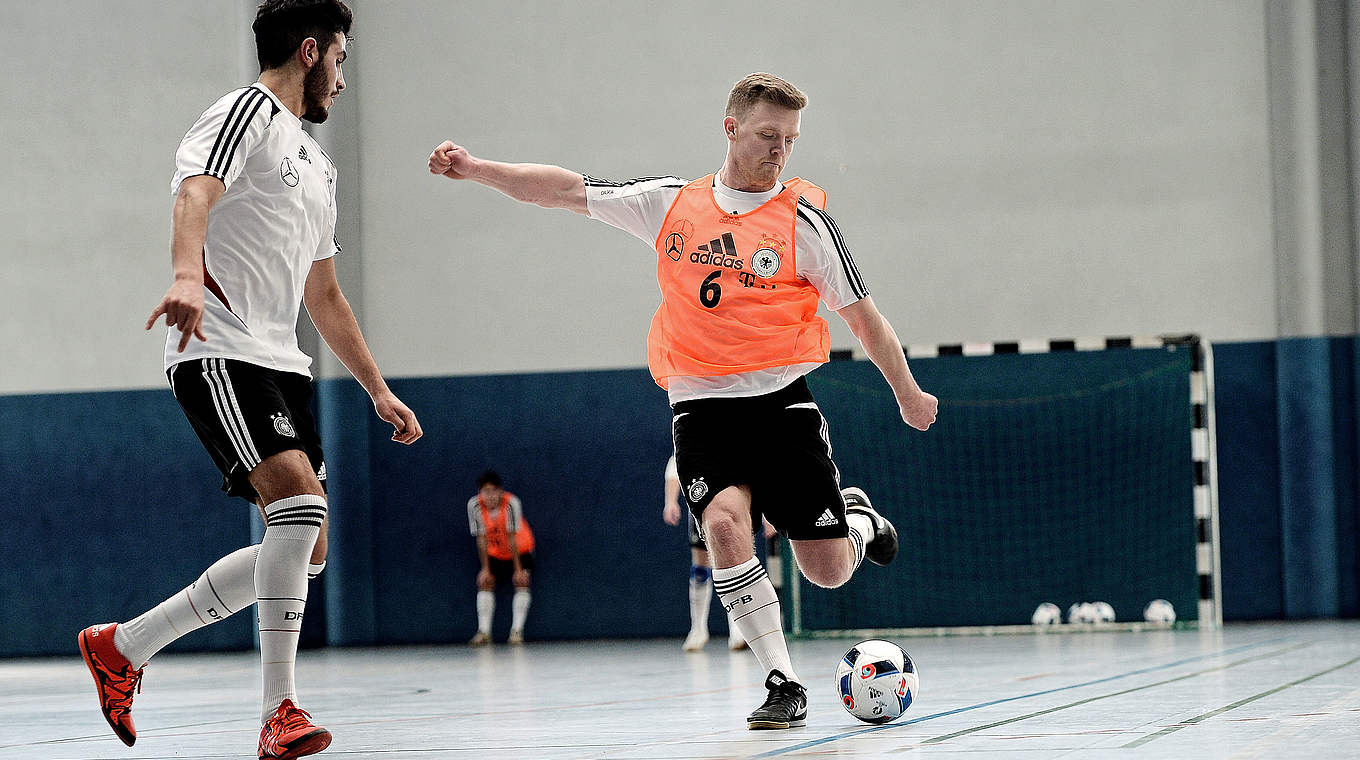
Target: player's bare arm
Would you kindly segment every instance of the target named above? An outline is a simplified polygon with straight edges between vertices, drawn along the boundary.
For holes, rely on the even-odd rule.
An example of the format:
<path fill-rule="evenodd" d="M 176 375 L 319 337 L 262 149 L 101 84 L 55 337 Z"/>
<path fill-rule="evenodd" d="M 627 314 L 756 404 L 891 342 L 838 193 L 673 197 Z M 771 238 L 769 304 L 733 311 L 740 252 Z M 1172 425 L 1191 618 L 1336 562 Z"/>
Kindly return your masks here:
<path fill-rule="evenodd" d="M 172 212 L 172 238 L 171 249 L 174 280 L 146 322 L 145 329 L 150 330 L 160 316 L 164 314 L 166 326 L 178 326 L 182 333 L 178 348 L 180 352 L 184 351 L 193 336 L 202 341 L 206 340 L 202 330 L 202 318 L 204 306 L 203 285 L 203 251 L 207 230 L 209 212 L 225 191 L 222 181 L 212 176 L 202 175 L 185 179 L 180 185 Z"/>
<path fill-rule="evenodd" d="M 936 420 L 938 401 L 935 396 L 925 392 L 918 385 L 908 366 L 901 342 L 889 322 L 877 309 L 870 296 L 866 297 L 837 311 L 865 350 L 867 356 L 878 368 L 893 390 L 903 420 L 912 427 L 924 431 Z"/>
<path fill-rule="evenodd" d="M 414 413 L 396 397 L 388 387 L 364 339 L 351 307 L 337 281 L 333 257 L 313 263 L 304 287 L 304 304 L 322 339 L 369 394 L 379 417 L 394 426 L 392 440 L 405 444 L 413 443 L 424 434 Z"/>
<path fill-rule="evenodd" d="M 497 190 L 514 199 L 548 208 L 566 209 L 582 215 L 587 215 L 587 206 L 584 176 L 558 166 L 541 164 L 512 164 L 476 158 L 464 148 L 450 141 L 445 141 L 435 148 L 429 159 L 430 173 L 458 180 L 472 180 Z"/>
<path fill-rule="evenodd" d="M 479 589 L 487 589 L 494 588 L 494 579 L 489 568 L 489 557 L 485 535 L 479 534 L 476 538 L 480 564 L 480 568 L 476 580 L 476 584 Z"/>
<path fill-rule="evenodd" d="M 680 480 L 668 477 L 664 483 L 665 502 L 663 508 L 663 519 L 666 524 L 674 526 L 680 524 L 681 508 L 679 502 Z"/>

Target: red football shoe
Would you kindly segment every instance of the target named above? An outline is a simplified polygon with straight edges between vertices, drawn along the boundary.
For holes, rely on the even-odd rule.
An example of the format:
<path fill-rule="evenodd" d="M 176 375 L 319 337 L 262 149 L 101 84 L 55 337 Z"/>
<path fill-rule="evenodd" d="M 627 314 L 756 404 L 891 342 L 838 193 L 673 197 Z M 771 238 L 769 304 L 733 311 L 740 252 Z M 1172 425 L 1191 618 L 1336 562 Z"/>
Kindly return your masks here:
<path fill-rule="evenodd" d="M 117 622 L 92 626 L 80 632 L 78 642 L 82 656 L 95 681 L 103 715 L 119 739 L 129 747 L 136 742 L 136 729 L 130 713 L 134 692 L 139 692 L 144 668 L 133 670 L 130 663 L 114 647 L 113 636 Z"/>
<path fill-rule="evenodd" d="M 309 714 L 294 705 L 291 700 L 285 699 L 262 727 L 259 743 L 258 756 L 261 760 L 284 760 L 319 753 L 330 745 L 332 737 L 328 730 L 311 723 Z"/>

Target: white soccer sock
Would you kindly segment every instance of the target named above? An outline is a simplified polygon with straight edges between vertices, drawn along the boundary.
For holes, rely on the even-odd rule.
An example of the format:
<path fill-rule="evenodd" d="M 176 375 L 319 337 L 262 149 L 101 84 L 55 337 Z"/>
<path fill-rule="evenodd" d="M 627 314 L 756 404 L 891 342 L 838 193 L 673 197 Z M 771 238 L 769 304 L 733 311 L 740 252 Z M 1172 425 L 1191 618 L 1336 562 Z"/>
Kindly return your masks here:
<path fill-rule="evenodd" d="M 692 570 L 689 582 L 689 593 L 691 630 L 707 632 L 708 628 L 708 619 L 713 586 L 708 568 L 702 568 L 695 566 Z M 703 576 L 701 581 L 696 570 L 703 569 Z"/>
<path fill-rule="evenodd" d="M 308 563 L 307 576 L 309 581 L 319 576 L 324 570 L 326 566 L 326 562 L 324 560 L 319 563 Z"/>
<path fill-rule="evenodd" d="M 476 603 L 478 622 L 478 631 L 489 635 L 491 631 L 492 621 L 494 616 L 495 602 L 494 592 L 490 591 L 484 591 L 478 590 L 476 598 Z"/>
<path fill-rule="evenodd" d="M 756 558 L 752 557 L 742 564 L 729 568 L 715 568 L 713 572 L 714 587 L 729 616 L 729 620 L 743 636 L 767 674 L 770 670 L 779 669 L 789 680 L 799 681 L 792 665 L 783 633 L 779 600 L 767 573 Z"/>
<path fill-rule="evenodd" d="M 514 593 L 512 599 L 512 621 L 511 628 L 512 632 L 517 632 L 522 633 L 523 631 L 531 601 L 531 592 L 527 589 L 517 588 Z"/>
<path fill-rule="evenodd" d="M 267 721 L 284 699 L 297 701 L 294 677 L 297 646 L 307 594 L 307 572 L 309 559 L 326 513 L 325 498 L 317 495 L 304 494 L 275 501 L 264 507 L 266 527 L 256 563 L 254 576 L 258 599 L 259 638 L 263 671 L 263 694 L 262 721 Z"/>
<path fill-rule="evenodd" d="M 847 513 L 846 518 L 850 540 L 854 554 L 854 569 L 858 569 L 864 560 L 866 544 L 875 537 L 875 532 L 873 522 L 868 516 L 858 513 Z"/>
<path fill-rule="evenodd" d="M 114 633 L 114 645 L 135 668 L 140 668 L 156 653 L 173 641 L 189 632 L 224 619 L 255 602 L 254 569 L 259 546 L 253 545 L 238 550 L 220 559 L 208 568 L 195 582 L 141 615 L 117 626 Z"/>

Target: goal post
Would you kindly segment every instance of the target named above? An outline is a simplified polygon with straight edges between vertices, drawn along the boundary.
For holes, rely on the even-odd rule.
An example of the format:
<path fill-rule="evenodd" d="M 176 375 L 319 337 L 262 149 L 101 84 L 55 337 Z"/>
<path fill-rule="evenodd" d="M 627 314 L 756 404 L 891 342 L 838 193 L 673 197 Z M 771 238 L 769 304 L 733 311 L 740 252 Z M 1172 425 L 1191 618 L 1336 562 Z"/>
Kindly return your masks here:
<path fill-rule="evenodd" d="M 1047 600 L 1065 610 L 1075 602 L 1104 600 L 1115 608 L 1117 629 L 1141 628 L 1143 607 L 1155 597 L 1172 601 L 1181 626 L 1215 627 L 1221 625 L 1211 347 L 1196 335 L 914 346 L 906 350 L 920 384 L 940 399 L 939 419 L 928 432 L 913 431 L 900 420 L 892 393 L 869 361 L 833 361 L 808 377 L 827 423 L 843 486 L 860 485 L 898 530 L 902 548 L 895 562 L 883 568 L 865 564 L 841 589 L 824 590 L 803 579 L 785 541 L 782 567 L 787 629 L 795 636 L 900 635 L 1028 631 L 1034 607 Z"/>

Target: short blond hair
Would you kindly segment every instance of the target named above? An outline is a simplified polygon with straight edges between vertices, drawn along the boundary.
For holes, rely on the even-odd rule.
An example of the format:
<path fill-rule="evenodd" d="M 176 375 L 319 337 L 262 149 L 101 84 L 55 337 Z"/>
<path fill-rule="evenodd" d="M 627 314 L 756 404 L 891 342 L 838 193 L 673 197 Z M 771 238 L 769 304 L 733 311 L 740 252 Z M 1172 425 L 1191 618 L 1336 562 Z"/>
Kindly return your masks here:
<path fill-rule="evenodd" d="M 725 116 L 741 119 L 760 101 L 766 101 L 778 106 L 794 110 L 802 110 L 807 104 L 808 100 L 805 94 L 788 81 L 769 73 L 757 72 L 747 76 L 735 84 L 730 93 L 726 107 Z"/>

